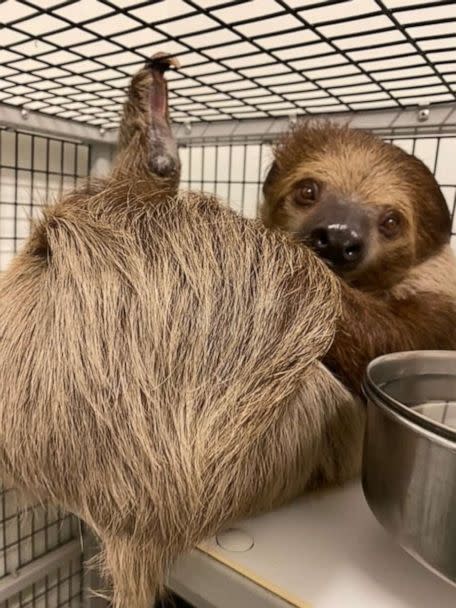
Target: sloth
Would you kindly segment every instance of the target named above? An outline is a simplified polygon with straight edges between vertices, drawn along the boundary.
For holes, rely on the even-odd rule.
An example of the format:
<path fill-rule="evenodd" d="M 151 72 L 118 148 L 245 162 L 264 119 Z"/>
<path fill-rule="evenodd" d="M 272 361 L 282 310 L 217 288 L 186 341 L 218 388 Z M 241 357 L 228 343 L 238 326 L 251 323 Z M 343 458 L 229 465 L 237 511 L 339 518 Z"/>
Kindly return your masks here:
<path fill-rule="evenodd" d="M 351 389 L 359 394 L 366 365 L 375 357 L 395 351 L 439 349 L 447 350 L 456 349 L 456 261 L 450 247 L 451 221 L 449 210 L 435 178 L 423 162 L 399 148 L 382 141 L 371 133 L 336 125 L 329 120 L 304 120 L 284 135 L 274 148 L 274 160 L 263 185 L 264 202 L 260 213 L 266 226 L 286 232 L 294 239 L 313 249 L 339 279 L 342 296 L 342 312 L 333 344 L 323 361 Z"/>
<path fill-rule="evenodd" d="M 254 220 L 242 218 L 213 197 L 200 193 L 178 192 L 180 165 L 168 115 L 165 73 L 170 60 L 156 57 L 133 77 L 122 117 L 117 158 L 110 177 L 68 194 L 47 209 L 33 227 L 29 239 L 0 280 L 0 475 L 11 484 L 42 502 L 60 506 L 84 520 L 101 541 L 100 561 L 115 608 L 149 608 L 164 589 L 167 575 L 177 557 L 235 520 L 276 507 L 315 486 L 341 483 L 359 471 L 365 408 L 321 362 L 332 343 L 340 310 L 340 288 L 336 277 L 312 251 Z"/>

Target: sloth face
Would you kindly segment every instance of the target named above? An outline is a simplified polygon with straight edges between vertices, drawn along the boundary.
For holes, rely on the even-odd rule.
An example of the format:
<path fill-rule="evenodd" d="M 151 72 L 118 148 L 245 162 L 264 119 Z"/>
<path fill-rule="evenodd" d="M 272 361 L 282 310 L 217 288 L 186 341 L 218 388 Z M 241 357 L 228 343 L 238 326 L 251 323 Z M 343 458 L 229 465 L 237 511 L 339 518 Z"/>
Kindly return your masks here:
<path fill-rule="evenodd" d="M 403 255 L 409 254 L 407 244 L 413 240 L 410 234 L 410 222 L 405 214 L 387 201 L 383 204 L 370 203 L 355 191 L 350 196 L 326 181 L 311 177 L 305 177 L 295 183 L 282 202 L 282 212 L 286 229 L 298 240 L 308 245 L 337 273 L 346 277 L 353 277 L 359 274 L 368 266 L 372 264 L 379 255 L 399 249 Z"/>
<path fill-rule="evenodd" d="M 394 189 L 384 182 L 385 177 L 377 178 L 374 166 L 371 175 L 359 180 L 349 187 L 328 174 L 315 162 L 299 168 L 298 174 L 283 191 L 275 216 L 275 222 L 292 235 L 294 239 L 311 247 L 327 264 L 332 270 L 351 283 L 365 283 L 370 274 L 378 284 L 380 270 L 390 276 L 411 266 L 415 257 L 416 240 L 414 232 L 415 220 L 407 192 L 402 192 L 397 183 Z"/>
<path fill-rule="evenodd" d="M 403 277 L 411 267 L 434 253 L 449 240 L 450 220 L 448 209 L 434 178 L 421 161 L 367 133 L 334 126 L 329 123 L 307 123 L 287 135 L 275 149 L 275 159 L 264 185 L 263 219 L 267 226 L 280 228 L 291 234 L 293 238 L 311 247 L 336 273 L 355 286 L 368 289 L 389 287 Z"/>

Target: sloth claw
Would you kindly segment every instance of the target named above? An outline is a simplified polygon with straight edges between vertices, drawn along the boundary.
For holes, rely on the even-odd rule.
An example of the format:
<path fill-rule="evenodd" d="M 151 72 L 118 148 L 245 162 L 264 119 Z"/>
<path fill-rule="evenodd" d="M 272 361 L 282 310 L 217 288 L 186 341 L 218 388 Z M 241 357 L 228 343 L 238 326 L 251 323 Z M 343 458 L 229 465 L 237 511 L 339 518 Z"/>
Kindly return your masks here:
<path fill-rule="evenodd" d="M 146 65 L 149 69 L 155 69 L 163 73 L 171 68 L 179 69 L 180 65 L 177 59 L 163 52 L 155 53 L 151 58 L 147 60 Z"/>

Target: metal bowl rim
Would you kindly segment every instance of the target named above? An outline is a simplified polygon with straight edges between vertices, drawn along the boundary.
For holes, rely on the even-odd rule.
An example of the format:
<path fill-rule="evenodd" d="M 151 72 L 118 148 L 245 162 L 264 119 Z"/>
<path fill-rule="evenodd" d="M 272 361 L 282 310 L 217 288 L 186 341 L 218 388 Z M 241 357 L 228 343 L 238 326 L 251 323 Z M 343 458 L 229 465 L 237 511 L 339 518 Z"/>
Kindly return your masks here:
<path fill-rule="evenodd" d="M 405 406 L 405 411 L 399 411 L 391 404 L 387 404 L 379 399 L 377 394 L 374 394 L 366 388 L 364 391 L 367 398 L 368 406 L 377 407 L 387 416 L 395 422 L 415 433 L 440 446 L 450 450 L 456 453 L 456 442 L 452 438 L 448 438 L 445 434 L 438 433 L 425 427 L 422 423 L 407 416 L 407 409 Z M 448 429 L 444 427 L 445 432 Z"/>
<path fill-rule="evenodd" d="M 363 385 L 363 390 L 367 398 L 374 404 L 397 414 L 402 422 L 412 422 L 414 431 L 426 431 L 425 435 L 434 440 L 439 438 L 453 443 L 453 448 L 456 443 L 456 431 L 449 427 L 433 421 L 429 418 L 417 412 L 389 395 L 384 391 L 372 380 L 371 373 L 373 368 L 385 361 L 390 361 L 395 358 L 399 361 L 403 358 L 412 356 L 416 358 L 421 357 L 437 356 L 451 359 L 455 358 L 455 351 L 435 351 L 405 351 L 381 356 L 371 361 L 368 366 L 365 375 Z"/>

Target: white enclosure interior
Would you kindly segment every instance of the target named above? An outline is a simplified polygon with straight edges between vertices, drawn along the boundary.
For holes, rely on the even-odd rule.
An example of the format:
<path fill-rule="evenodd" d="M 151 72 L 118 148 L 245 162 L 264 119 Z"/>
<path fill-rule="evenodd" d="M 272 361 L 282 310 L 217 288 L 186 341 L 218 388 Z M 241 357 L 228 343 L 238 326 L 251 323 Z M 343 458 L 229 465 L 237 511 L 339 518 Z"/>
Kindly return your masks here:
<path fill-rule="evenodd" d="M 437 177 L 452 215 L 452 246 L 456 250 L 456 3 L 416 0 L 340 0 L 336 2 L 293 0 L 246 0 L 242 2 L 215 0 L 163 0 L 156 2 L 90 0 L 4 1 L 0 3 L 0 112 L 0 271 L 4 270 L 30 231 L 30 221 L 39 217 L 42 205 L 59 197 L 89 174 L 103 172 L 111 162 L 120 112 L 129 78 L 153 52 L 166 51 L 178 56 L 182 68 L 170 74 L 170 101 L 182 162 L 182 188 L 214 192 L 246 217 L 256 217 L 261 199 L 261 184 L 271 160 L 271 143 L 296 115 L 332 113 L 339 120 L 366 128 L 421 158 Z M 0 608 L 65 608 L 85 605 L 79 522 L 74 517 L 41 509 L 21 515 L 10 492 L 0 490 Z M 421 120 L 418 105 L 429 109 L 429 119 Z"/>

